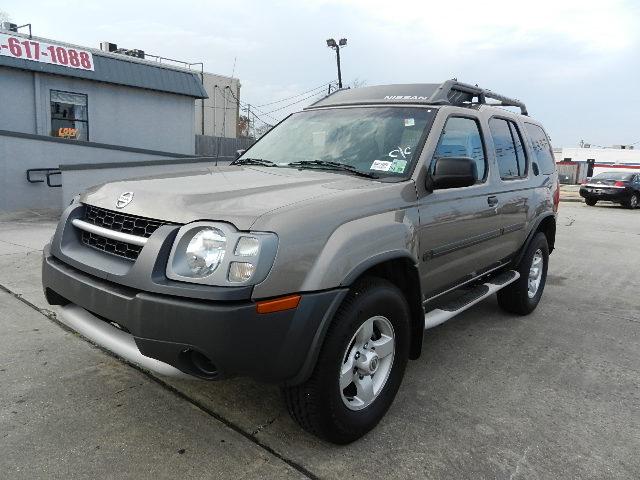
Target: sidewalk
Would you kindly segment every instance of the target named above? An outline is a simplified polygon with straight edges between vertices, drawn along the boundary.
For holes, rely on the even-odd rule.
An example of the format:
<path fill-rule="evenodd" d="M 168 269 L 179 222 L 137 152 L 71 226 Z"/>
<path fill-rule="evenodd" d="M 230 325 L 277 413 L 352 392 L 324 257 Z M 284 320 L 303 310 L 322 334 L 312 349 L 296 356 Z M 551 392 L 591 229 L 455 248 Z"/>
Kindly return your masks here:
<path fill-rule="evenodd" d="M 560 184 L 560 200 L 564 202 L 583 202 L 582 198 L 579 194 L 580 185 L 564 185 Z"/>

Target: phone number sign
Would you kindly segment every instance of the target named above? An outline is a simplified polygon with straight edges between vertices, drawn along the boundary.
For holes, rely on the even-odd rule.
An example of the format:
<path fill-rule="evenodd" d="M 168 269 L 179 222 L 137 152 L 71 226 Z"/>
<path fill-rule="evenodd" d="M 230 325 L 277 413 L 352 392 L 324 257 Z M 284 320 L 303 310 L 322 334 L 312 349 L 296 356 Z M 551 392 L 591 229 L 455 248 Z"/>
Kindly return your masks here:
<path fill-rule="evenodd" d="M 85 70 L 94 70 L 93 58 L 91 52 L 70 47 L 46 43 L 31 39 L 4 34 L 0 33 L 0 55 L 7 56 L 19 59 L 27 60 L 70 68 Z"/>

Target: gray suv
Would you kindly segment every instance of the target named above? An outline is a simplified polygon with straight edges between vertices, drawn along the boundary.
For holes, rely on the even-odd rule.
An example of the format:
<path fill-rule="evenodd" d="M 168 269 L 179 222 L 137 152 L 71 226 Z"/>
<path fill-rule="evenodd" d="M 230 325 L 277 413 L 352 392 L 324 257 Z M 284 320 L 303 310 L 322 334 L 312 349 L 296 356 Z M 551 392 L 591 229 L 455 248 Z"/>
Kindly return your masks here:
<path fill-rule="evenodd" d="M 290 415 L 306 430 L 334 443 L 350 443 L 374 427 L 390 406 L 400 386 L 407 362 L 420 356 L 424 330 L 436 326 L 496 292 L 502 309 L 523 316 L 536 309 L 545 285 L 549 254 L 553 250 L 559 197 L 558 178 L 549 140 L 541 125 L 527 115 L 524 103 L 452 79 L 441 84 L 388 85 L 338 91 L 281 122 L 229 166 L 106 184 L 83 193 L 67 208 L 43 257 L 43 287 L 49 303 L 63 306 L 62 321 L 88 338 L 132 362 L 160 374 L 214 380 L 240 375 L 281 385 Z M 499 105 L 520 108 L 518 115 Z"/>

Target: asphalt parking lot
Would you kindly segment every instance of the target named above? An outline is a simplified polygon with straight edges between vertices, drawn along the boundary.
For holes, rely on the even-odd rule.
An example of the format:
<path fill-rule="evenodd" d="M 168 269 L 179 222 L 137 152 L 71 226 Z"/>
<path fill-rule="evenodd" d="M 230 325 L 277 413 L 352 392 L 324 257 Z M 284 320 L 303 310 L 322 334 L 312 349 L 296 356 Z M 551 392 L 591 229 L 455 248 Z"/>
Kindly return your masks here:
<path fill-rule="evenodd" d="M 277 388 L 239 379 L 214 384 L 156 378 L 114 358 L 57 324 L 55 308 L 47 305 L 40 290 L 40 250 L 53 231 L 55 220 L 38 215 L 0 217 L 0 472 L 4 478 L 159 478 L 171 477 L 252 478 L 640 478 L 640 212 L 609 205 L 593 207 L 563 201 L 546 290 L 539 308 L 529 317 L 514 317 L 499 311 L 494 297 L 426 334 L 423 357 L 410 363 L 398 397 L 382 423 L 363 439 L 343 448 L 323 443 L 299 430 L 288 417 Z"/>

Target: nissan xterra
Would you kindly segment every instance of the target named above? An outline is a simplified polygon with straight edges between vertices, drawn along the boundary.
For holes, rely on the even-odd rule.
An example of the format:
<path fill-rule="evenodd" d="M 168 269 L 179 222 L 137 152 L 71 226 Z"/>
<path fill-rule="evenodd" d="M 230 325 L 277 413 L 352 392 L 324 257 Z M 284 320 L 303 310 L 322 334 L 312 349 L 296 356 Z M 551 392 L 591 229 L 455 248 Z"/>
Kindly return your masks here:
<path fill-rule="evenodd" d="M 554 246 L 559 193 L 558 178 L 549 140 L 541 124 L 528 116 L 524 103 L 451 79 L 441 84 L 390 85 L 341 90 L 284 119 L 230 165 L 96 186 L 76 198 L 65 211 L 43 258 L 43 287 L 49 303 L 64 306 L 62 320 L 92 341 L 147 369 L 163 374 L 216 380 L 239 375 L 281 385 L 290 415 L 306 430 L 334 443 L 350 443 L 374 427 L 390 406 L 400 386 L 407 362 L 420 357 L 424 330 L 436 326 L 495 293 L 503 310 L 522 316 L 534 311 L 544 291 L 549 255 Z"/>

